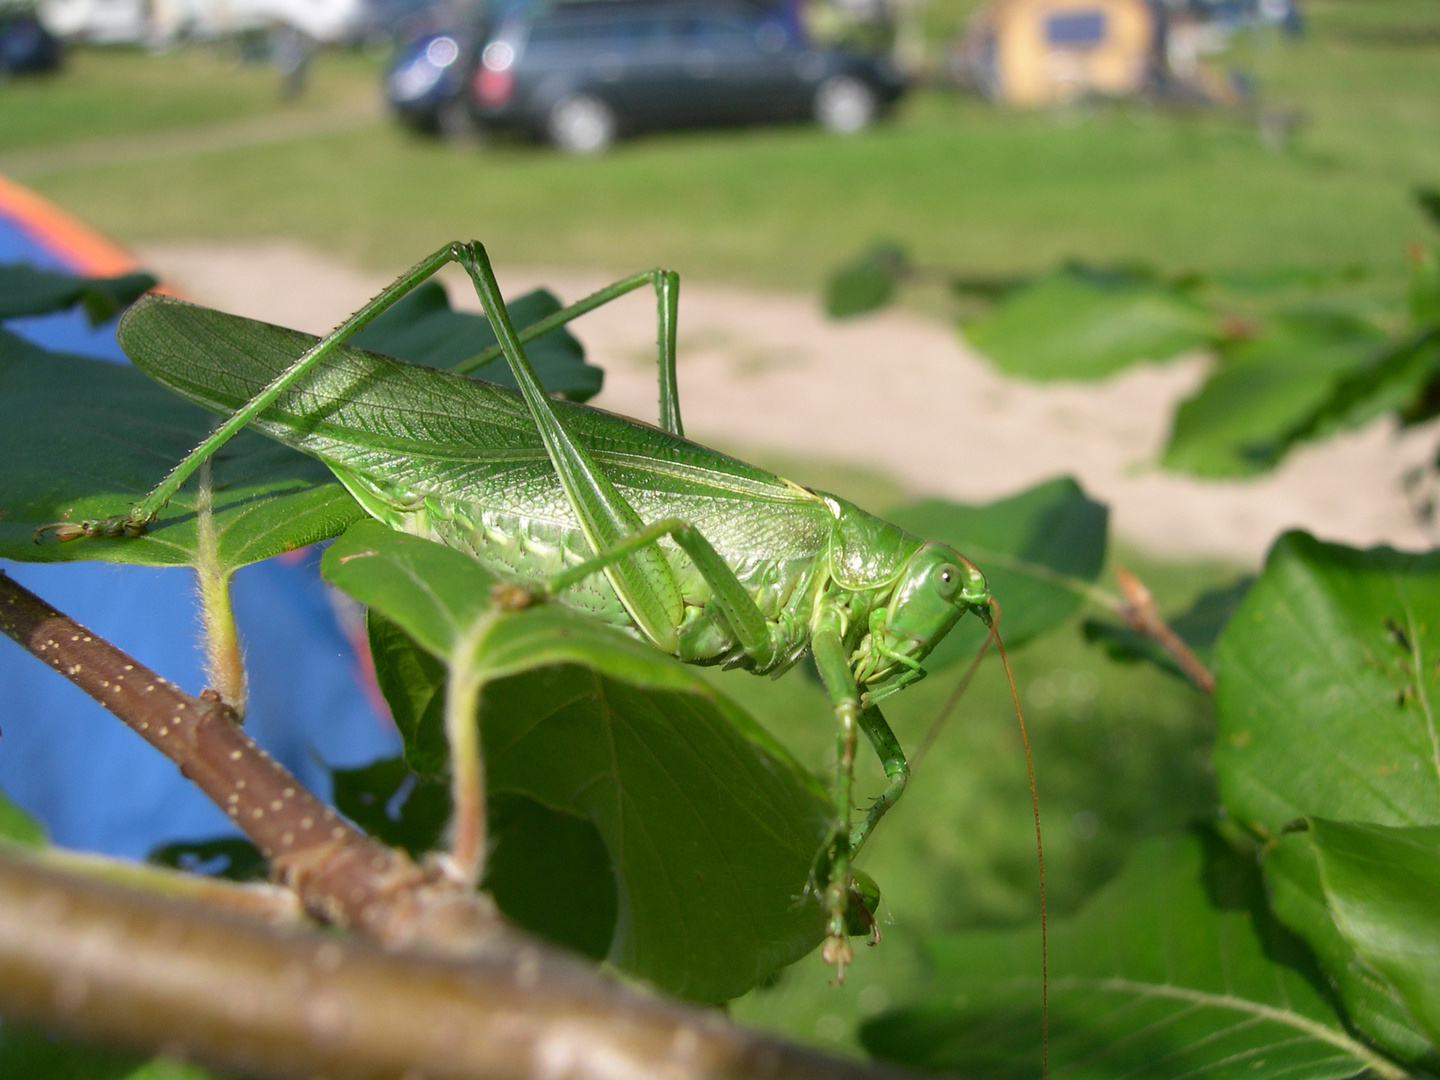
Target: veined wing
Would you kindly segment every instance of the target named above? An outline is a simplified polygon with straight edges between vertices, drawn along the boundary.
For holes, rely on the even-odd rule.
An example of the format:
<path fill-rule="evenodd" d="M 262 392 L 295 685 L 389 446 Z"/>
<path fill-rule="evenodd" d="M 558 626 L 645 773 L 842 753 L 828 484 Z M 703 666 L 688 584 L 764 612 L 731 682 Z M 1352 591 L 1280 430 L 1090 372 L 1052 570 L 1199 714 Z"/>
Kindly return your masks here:
<path fill-rule="evenodd" d="M 566 525 L 574 520 L 522 398 L 508 388 L 343 346 L 283 394 L 254 424 L 261 431 L 310 455 L 382 481 L 398 493 L 485 506 L 503 514 Z M 654 427 L 583 405 L 558 400 L 555 407 L 572 436 L 589 450 L 645 521 L 674 515 L 696 522 L 729 554 L 780 557 L 812 553 L 828 531 L 829 512 L 816 495 L 770 473 Z M 135 365 L 181 396 L 222 415 L 234 412 L 319 339 L 313 336 L 163 297 L 146 296 L 121 321 L 118 338 Z"/>

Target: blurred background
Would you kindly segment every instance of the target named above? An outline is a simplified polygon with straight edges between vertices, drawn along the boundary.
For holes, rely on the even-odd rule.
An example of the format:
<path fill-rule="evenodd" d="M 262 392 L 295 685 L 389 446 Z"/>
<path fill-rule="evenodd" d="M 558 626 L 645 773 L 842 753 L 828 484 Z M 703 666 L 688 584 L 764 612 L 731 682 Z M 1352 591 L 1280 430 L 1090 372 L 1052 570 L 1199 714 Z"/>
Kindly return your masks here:
<path fill-rule="evenodd" d="M 1191 344 L 1091 379 L 1025 379 L 995 367 L 955 326 L 974 315 L 975 282 L 1015 282 L 1066 265 L 1142 268 L 1154 280 L 1268 282 L 1266 305 L 1326 303 L 1383 330 L 1402 325 L 1420 243 L 1433 237 L 1413 194 L 1440 184 L 1440 8 L 1430 0 L 593 0 L 435 4 L 406 0 L 3 0 L 0 4 L 0 173 L 117 241 L 179 293 L 224 309 L 323 333 L 406 266 L 452 238 L 482 238 L 509 294 L 545 283 L 567 302 L 623 274 L 658 264 L 681 271 L 680 386 L 688 433 L 878 511 L 924 494 L 980 503 L 1067 472 L 1111 509 L 1112 555 L 1146 580 L 1167 612 L 1256 568 L 1277 532 L 1293 525 L 1348 543 L 1433 547 L 1433 520 L 1412 479 L 1434 459 L 1435 422 L 1399 430 L 1388 416 L 1292 455 L 1264 475 L 1198 477 L 1161 468 L 1174 412 L 1214 371 L 1215 350 Z M 853 1047 L 855 1021 L 902 999 L 920 972 L 914 943 L 930 930 L 1033 921 L 1036 908 L 1029 801 L 1004 680 L 986 668 L 865 857 L 884 892 L 882 947 L 863 951 L 842 990 L 814 957 L 731 1007 L 735 1016 L 839 1048 Z M 1171 828 L 1212 807 L 1209 699 L 1154 669 L 1112 665 L 1069 624 L 1014 657 L 1040 772 L 1053 911 L 1069 911 L 1112 875 L 1138 837 Z M 637 293 L 573 327 L 608 378 L 597 405 L 653 420 L 653 302 Z M 778 682 L 715 676 L 807 762 L 826 769 L 832 737 L 823 696 L 797 672 Z M 889 309 L 836 321 L 824 309 L 833 274 L 880 241 L 904 253 L 907 285 Z M 910 747 L 952 689 L 939 678 L 897 699 L 891 722 Z M 1226 320 L 1255 319 L 1253 289 L 1221 312 Z M 453 304 L 475 310 L 458 279 L 448 279 Z"/>

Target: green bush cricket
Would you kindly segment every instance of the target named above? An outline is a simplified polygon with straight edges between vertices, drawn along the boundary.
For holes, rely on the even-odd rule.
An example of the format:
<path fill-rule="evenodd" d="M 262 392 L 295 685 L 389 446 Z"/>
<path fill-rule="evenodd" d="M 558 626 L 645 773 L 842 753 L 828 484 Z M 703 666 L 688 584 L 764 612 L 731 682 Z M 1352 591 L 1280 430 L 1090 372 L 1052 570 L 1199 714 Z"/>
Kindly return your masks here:
<path fill-rule="evenodd" d="M 156 295 L 138 302 L 121 323 L 120 339 L 138 365 L 173 391 L 229 418 L 126 516 L 45 527 L 61 538 L 140 535 L 199 464 L 246 424 L 325 462 L 368 513 L 391 527 L 467 551 L 499 575 L 641 638 L 683 661 L 779 674 L 810 652 L 826 689 L 839 729 L 834 821 L 811 883 L 826 911 L 825 959 L 842 973 L 852 957 L 846 929 L 869 926 L 850 861 L 904 788 L 910 771 L 898 741 L 877 706 L 882 700 L 925 676 L 921 662 L 966 612 L 973 612 L 995 631 L 996 606 L 975 564 L 947 545 L 923 541 L 837 497 L 805 488 L 683 438 L 674 361 L 679 277 L 663 269 L 639 273 L 516 332 L 482 245 L 456 242 L 420 262 L 300 357 L 283 353 L 287 333 Z M 646 283 L 657 290 L 660 427 L 546 395 L 523 344 Z M 503 353 L 521 392 L 352 349 L 345 341 L 450 261 L 458 263 L 473 281 L 499 344 L 456 367 L 470 371 Z M 857 733 L 863 731 L 881 759 L 888 784 L 861 821 L 853 821 L 851 787 Z M 206 357 L 203 342 L 229 333 L 247 334 L 262 345 L 225 367 Z"/>

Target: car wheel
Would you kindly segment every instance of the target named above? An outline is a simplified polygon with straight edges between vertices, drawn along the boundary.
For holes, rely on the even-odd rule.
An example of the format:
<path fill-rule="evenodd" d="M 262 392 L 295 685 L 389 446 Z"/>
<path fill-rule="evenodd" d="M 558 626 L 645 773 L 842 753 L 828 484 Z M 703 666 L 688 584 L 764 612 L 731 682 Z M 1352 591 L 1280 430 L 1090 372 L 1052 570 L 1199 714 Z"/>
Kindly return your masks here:
<path fill-rule="evenodd" d="M 567 153 L 589 155 L 600 153 L 610 146 L 617 134 L 617 119 L 612 108 L 599 98 L 586 94 L 574 94 L 561 99 L 552 108 L 547 119 L 547 135 L 554 146 Z"/>
<path fill-rule="evenodd" d="M 825 80 L 817 90 L 814 103 L 815 120 L 828 131 L 844 134 L 851 134 L 869 127 L 878 116 L 879 104 L 875 91 L 865 82 L 852 76 L 838 75 Z"/>

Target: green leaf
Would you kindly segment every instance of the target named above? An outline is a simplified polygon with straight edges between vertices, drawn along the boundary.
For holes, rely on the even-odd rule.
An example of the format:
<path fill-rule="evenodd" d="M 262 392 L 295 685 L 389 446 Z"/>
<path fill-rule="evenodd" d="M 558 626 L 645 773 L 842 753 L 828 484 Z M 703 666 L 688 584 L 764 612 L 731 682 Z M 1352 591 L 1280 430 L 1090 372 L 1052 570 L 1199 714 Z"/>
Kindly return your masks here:
<path fill-rule="evenodd" d="M 619 896 L 609 854 L 601 833 L 590 820 L 575 814 L 553 809 L 522 793 L 500 791 L 489 800 L 490 847 L 484 885 L 503 912 L 525 928 L 599 961 L 611 952 L 619 911 Z"/>
<path fill-rule="evenodd" d="M 1096 379 L 1141 360 L 1164 360 L 1214 340 L 1218 332 L 1211 312 L 1183 292 L 1142 275 L 1119 273 L 1107 275 L 1067 269 L 1046 275 L 1006 296 L 991 313 L 968 323 L 963 333 L 973 345 L 1005 372 L 1035 379 Z"/>
<path fill-rule="evenodd" d="M 429 540 L 399 533 L 376 521 L 363 518 L 326 550 L 322 563 L 322 575 L 326 580 L 376 609 L 410 635 L 416 643 L 437 658 L 448 658 L 458 637 L 491 605 L 490 592 L 498 581 L 472 556 Z"/>
<path fill-rule="evenodd" d="M 1210 665 L 1215 643 L 1220 633 L 1250 589 L 1255 579 L 1247 575 L 1229 585 L 1202 593 L 1187 610 L 1167 620 L 1168 625 L 1203 663 Z M 1102 643 L 1111 659 L 1121 662 L 1149 662 L 1184 681 L 1189 679 L 1172 657 L 1150 637 L 1120 623 L 1088 617 L 1081 626 L 1086 641 Z"/>
<path fill-rule="evenodd" d="M 41 315 L 82 305 L 92 326 L 105 322 L 157 284 L 157 279 L 148 273 L 135 273 L 109 278 L 87 278 L 51 271 L 40 270 L 24 264 L 0 265 L 0 320 L 26 316 Z"/>
<path fill-rule="evenodd" d="M 617 918 L 618 900 L 609 857 L 602 838 L 591 821 L 544 806 L 528 796 L 512 792 L 491 792 L 487 812 L 489 846 L 484 884 L 503 912 L 520 926 L 597 959 L 603 959 L 610 948 Z M 447 785 L 412 773 L 401 758 L 378 761 L 363 768 L 333 772 L 336 807 L 372 836 L 389 845 L 401 847 L 417 859 L 438 846 L 452 811 Z"/>
<path fill-rule="evenodd" d="M 1360 956 L 1394 986 L 1406 1008 L 1433 1045 L 1440 1044 L 1440 827 L 1396 828 L 1360 822 L 1340 822 L 1311 817 L 1307 822 L 1328 904 L 1341 934 Z"/>
<path fill-rule="evenodd" d="M 903 249 L 898 244 L 883 242 L 874 245 L 860 255 L 856 261 L 838 270 L 827 283 L 824 301 L 825 310 L 832 319 L 845 318 L 880 308 L 891 300 L 898 281 L 909 273 L 908 259 Z"/>
<path fill-rule="evenodd" d="M 452 311 L 444 287 L 434 279 L 416 288 L 353 337 L 350 344 L 404 360 L 438 368 L 451 368 L 497 343 L 486 316 Z M 575 401 L 585 401 L 597 394 L 603 383 L 603 369 L 585 362 L 583 346 L 566 328 L 558 328 L 523 346 L 527 355 L 546 389 Z M 562 305 L 549 290 L 539 289 L 508 302 L 506 306 L 516 327 L 522 329 L 562 309 Z M 502 355 L 469 374 L 519 390 Z"/>
<path fill-rule="evenodd" d="M 1235 820 L 1273 836 L 1297 817 L 1312 815 L 1398 826 L 1440 824 L 1440 742 L 1435 715 L 1440 676 L 1440 552 L 1414 556 L 1383 547 L 1362 551 L 1320 542 L 1301 532 L 1283 535 L 1271 549 L 1262 574 L 1220 637 L 1215 656 L 1217 731 L 1215 763 L 1224 804 Z"/>
<path fill-rule="evenodd" d="M 1227 348 L 1224 362 L 1197 393 L 1178 407 L 1162 462 L 1166 467 L 1208 476 L 1250 475 L 1274 467 L 1293 441 L 1292 433 L 1325 401 L 1344 377 L 1364 367 L 1389 340 L 1373 325 L 1342 312 L 1314 311 L 1277 318 L 1261 336 Z"/>
<path fill-rule="evenodd" d="M 1097 579 L 1104 561 L 1108 514 L 1106 506 L 1090 499 L 1072 478 L 1055 478 L 1010 498 L 979 506 L 967 506 L 933 498 L 903 507 L 889 515 L 892 522 L 920 536 L 950 544 L 980 567 L 1001 607 L 1000 629 L 1007 647 L 1017 647 L 1072 616 L 1081 604 L 1085 587 Z M 930 655 L 925 668 L 935 670 L 976 653 L 988 632 L 977 619 L 963 619 Z"/>
<path fill-rule="evenodd" d="M 691 670 L 650 647 L 574 612 L 549 604 L 515 612 L 487 611 L 490 579 L 474 560 L 458 552 L 366 522 L 353 528 L 327 551 L 321 567 L 327 579 L 383 613 L 436 657 L 446 657 L 479 617 L 492 620 L 477 641 L 471 663 L 485 683 L 479 708 L 488 791 L 520 793 L 551 809 L 584 817 L 598 829 L 612 864 L 620 913 L 609 961 L 672 992 L 711 1002 L 729 999 L 810 950 L 821 938 L 820 906 L 804 898 L 806 881 L 834 811 L 819 784 L 749 717 Z"/>
<path fill-rule="evenodd" d="M 1282 450 L 1302 440 L 1320 438 L 1341 429 L 1358 426 L 1388 411 L 1395 411 L 1405 423 L 1421 422 L 1429 418 L 1434 407 L 1426 391 L 1434 379 L 1440 378 L 1440 327 L 1428 327 L 1374 352 L 1370 360 L 1336 381 L 1330 392 L 1285 434 Z"/>
<path fill-rule="evenodd" d="M 35 529 L 49 523 L 107 517 L 128 512 L 175 464 L 210 432 L 214 420 L 205 412 L 178 399 L 134 370 L 120 365 L 49 352 L 0 329 L 0 557 L 41 562 L 93 559 L 149 565 L 193 565 L 197 555 L 194 483 L 174 497 L 145 536 L 137 538 L 34 542 Z M 321 464 L 248 431 L 230 442 L 214 459 L 215 520 L 221 569 L 229 570 L 336 534 L 361 514 L 358 506 Z"/>
<path fill-rule="evenodd" d="M 269 862 L 254 844 L 240 837 L 227 836 L 209 840 L 175 842 L 158 847 L 149 853 L 147 861 L 181 870 L 242 882 L 267 880 L 269 873 Z"/>
<path fill-rule="evenodd" d="M 675 993 L 705 1001 L 728 1000 L 810 951 L 822 936 L 821 909 L 805 898 L 805 885 L 833 812 L 818 785 L 735 706 L 661 655 L 557 608 L 543 608 L 497 621 L 484 658 L 497 665 L 480 704 L 488 782 L 494 790 L 519 790 L 549 806 L 582 814 L 596 824 L 611 854 L 623 913 L 610 961 Z"/>
<path fill-rule="evenodd" d="M 11 801 L 4 793 L 0 790 L 0 839 L 20 844 L 29 847 L 43 847 L 47 842 L 47 837 L 43 826 L 34 818 Z"/>
<path fill-rule="evenodd" d="M 1389 1079 L 1404 1076 L 1400 1069 L 1349 1034 L 1317 985 L 1320 976 L 1304 946 L 1268 914 L 1254 857 L 1233 850 L 1208 831 L 1149 842 L 1137 849 L 1123 873 L 1074 916 L 1053 922 L 1049 939 L 1050 1075 L 1057 1080 L 1170 1080 L 1175 1077 L 1336 1080 L 1370 1069 Z M 935 972 L 926 1003 L 886 1014 L 862 1028 L 862 1043 L 878 1056 L 927 1069 L 951 1070 L 976 1080 L 1040 1076 L 1040 960 L 1036 930 L 975 931 L 932 938 L 927 947 Z"/>
<path fill-rule="evenodd" d="M 1313 832 L 1288 832 L 1264 853 L 1264 877 L 1275 916 L 1307 941 L 1334 987 L 1352 1024 L 1376 1045 L 1403 1061 L 1423 1063 L 1433 1073 L 1440 1064 L 1435 1046 L 1419 1032 L 1394 987 L 1365 962 L 1341 933 L 1328 904 L 1316 854 Z"/>
<path fill-rule="evenodd" d="M 446 677 L 445 665 L 421 648 L 396 624 L 372 608 L 366 611 L 367 636 L 377 682 L 403 740 L 405 762 L 417 774 L 436 777 L 445 770 L 448 756 L 443 724 L 444 692 Z"/>

